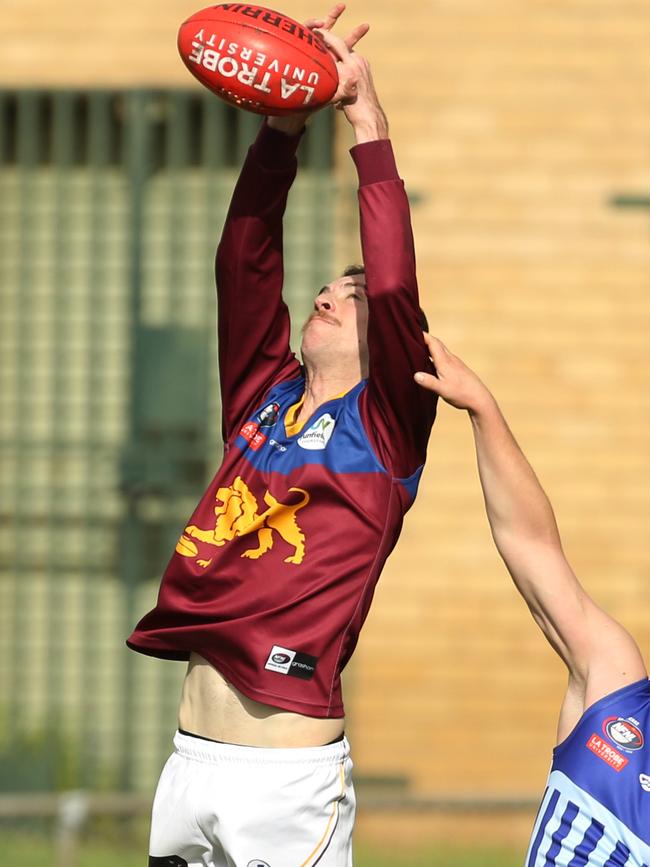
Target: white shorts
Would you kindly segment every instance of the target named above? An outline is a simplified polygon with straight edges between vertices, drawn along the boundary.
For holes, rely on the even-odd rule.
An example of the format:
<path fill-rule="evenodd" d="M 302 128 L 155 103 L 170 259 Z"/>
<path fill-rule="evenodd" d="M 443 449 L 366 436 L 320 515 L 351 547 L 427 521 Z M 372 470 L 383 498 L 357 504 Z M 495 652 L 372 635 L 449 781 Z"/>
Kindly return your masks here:
<path fill-rule="evenodd" d="M 355 810 L 355 800 L 351 777 L 352 764 L 347 739 L 315 748 L 272 749 L 223 744 L 177 733 L 174 738 L 175 751 L 168 760 L 161 774 L 153 805 L 149 867 L 316 867 L 352 867 L 352 832 Z"/>

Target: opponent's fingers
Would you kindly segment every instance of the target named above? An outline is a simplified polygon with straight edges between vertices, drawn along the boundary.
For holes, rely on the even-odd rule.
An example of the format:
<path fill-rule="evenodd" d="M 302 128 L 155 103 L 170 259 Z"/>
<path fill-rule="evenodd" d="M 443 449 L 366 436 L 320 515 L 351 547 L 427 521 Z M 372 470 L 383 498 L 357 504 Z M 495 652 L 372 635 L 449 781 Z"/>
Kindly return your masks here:
<path fill-rule="evenodd" d="M 416 372 L 414 375 L 414 379 L 417 384 L 428 390 L 432 391 L 437 394 L 439 394 L 441 385 L 439 379 L 433 375 L 423 372 Z"/>
<path fill-rule="evenodd" d="M 428 349 L 431 358 L 436 366 L 436 356 L 439 361 L 445 358 L 449 358 L 451 354 L 447 347 L 442 342 L 440 339 L 429 333 L 423 332 L 424 339 Z"/>
<path fill-rule="evenodd" d="M 423 334 L 425 342 L 429 347 L 449 351 L 445 344 L 437 337 L 431 333 L 423 331 Z"/>
<path fill-rule="evenodd" d="M 368 33 L 370 26 L 368 23 L 362 23 L 353 28 L 350 34 L 343 39 L 348 49 L 351 51 L 356 44 Z"/>

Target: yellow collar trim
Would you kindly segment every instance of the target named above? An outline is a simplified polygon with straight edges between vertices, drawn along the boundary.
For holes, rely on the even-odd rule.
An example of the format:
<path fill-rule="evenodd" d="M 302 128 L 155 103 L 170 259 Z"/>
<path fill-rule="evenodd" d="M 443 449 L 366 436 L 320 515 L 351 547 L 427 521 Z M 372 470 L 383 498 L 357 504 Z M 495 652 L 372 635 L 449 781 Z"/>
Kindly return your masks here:
<path fill-rule="evenodd" d="M 286 412 L 284 422 L 286 436 L 291 437 L 301 432 L 308 418 L 304 416 L 301 420 L 297 418 L 304 404 L 305 396 L 304 392 L 299 401 L 295 404 L 289 407 Z M 329 398 L 325 402 L 336 399 L 340 399 L 348 393 L 349 389 Z"/>

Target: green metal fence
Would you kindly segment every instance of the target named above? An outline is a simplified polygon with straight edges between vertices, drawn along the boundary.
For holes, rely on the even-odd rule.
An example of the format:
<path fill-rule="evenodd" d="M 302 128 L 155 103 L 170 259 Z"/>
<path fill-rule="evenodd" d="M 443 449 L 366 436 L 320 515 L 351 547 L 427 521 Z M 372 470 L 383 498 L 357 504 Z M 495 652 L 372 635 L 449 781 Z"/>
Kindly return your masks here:
<path fill-rule="evenodd" d="M 205 92 L 0 92 L 0 787 L 5 790 L 41 790 L 62 786 L 143 788 L 151 786 L 169 749 L 184 666 L 141 657 L 126 650 L 123 639 L 154 600 L 160 574 L 186 518 L 220 459 L 213 270 L 214 249 L 239 166 L 260 119 L 231 109 Z M 314 289 L 332 276 L 332 115 L 318 117 L 300 151 L 302 169 L 290 200 L 286 236 L 286 288 L 295 323 L 307 313 Z"/>

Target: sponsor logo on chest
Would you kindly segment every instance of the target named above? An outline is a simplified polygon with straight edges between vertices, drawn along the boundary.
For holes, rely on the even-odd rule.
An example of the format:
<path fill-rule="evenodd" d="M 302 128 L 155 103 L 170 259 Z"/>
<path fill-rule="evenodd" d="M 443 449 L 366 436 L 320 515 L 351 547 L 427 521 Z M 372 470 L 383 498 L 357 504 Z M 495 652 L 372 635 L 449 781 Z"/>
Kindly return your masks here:
<path fill-rule="evenodd" d="M 336 422 L 331 414 L 327 413 L 322 416 L 313 424 L 308 429 L 297 441 L 299 446 L 306 450 L 322 450 L 326 448 L 334 430 Z"/>
<path fill-rule="evenodd" d="M 257 416 L 257 420 L 261 428 L 266 427 L 272 427 L 276 422 L 278 418 L 280 407 L 278 403 L 272 403 L 264 407 Z"/>
<path fill-rule="evenodd" d="M 262 429 L 267 428 L 271 428 L 276 423 L 279 413 L 279 404 L 275 403 L 271 403 L 266 406 L 257 414 L 253 420 L 246 422 L 240 430 L 240 434 L 249 444 L 251 450 L 258 451 L 264 444 L 267 440 L 267 436 Z"/>
<path fill-rule="evenodd" d="M 249 420 L 241 429 L 239 433 L 249 444 L 250 448 L 254 451 L 258 451 L 267 440 L 267 436 L 260 431 L 259 425 L 255 422 Z"/>
<path fill-rule="evenodd" d="M 587 748 L 617 772 L 623 771 L 629 760 L 608 744 L 594 732 L 586 743 Z"/>

